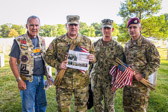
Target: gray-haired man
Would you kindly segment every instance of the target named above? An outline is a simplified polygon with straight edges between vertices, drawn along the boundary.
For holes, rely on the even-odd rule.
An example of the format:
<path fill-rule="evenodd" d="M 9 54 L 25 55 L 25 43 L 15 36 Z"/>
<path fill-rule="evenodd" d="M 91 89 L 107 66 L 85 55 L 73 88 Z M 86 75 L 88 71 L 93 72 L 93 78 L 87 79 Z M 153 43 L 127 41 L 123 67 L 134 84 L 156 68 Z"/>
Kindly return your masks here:
<path fill-rule="evenodd" d="M 45 50 L 45 42 L 43 38 L 38 36 L 39 31 L 40 27 L 40 19 L 36 16 L 30 16 L 27 20 L 26 29 L 27 27 L 27 33 L 15 38 L 10 54 L 9 53 L 10 59 L 10 66 L 13 73 L 18 83 L 18 87 L 20 90 L 21 99 L 22 103 L 22 112 L 33 112 L 35 109 L 35 112 L 45 112 L 46 110 L 47 105 L 46 94 L 44 88 L 44 77 L 42 76 L 46 75 L 48 78 L 45 61 L 43 59 L 44 54 Z"/>

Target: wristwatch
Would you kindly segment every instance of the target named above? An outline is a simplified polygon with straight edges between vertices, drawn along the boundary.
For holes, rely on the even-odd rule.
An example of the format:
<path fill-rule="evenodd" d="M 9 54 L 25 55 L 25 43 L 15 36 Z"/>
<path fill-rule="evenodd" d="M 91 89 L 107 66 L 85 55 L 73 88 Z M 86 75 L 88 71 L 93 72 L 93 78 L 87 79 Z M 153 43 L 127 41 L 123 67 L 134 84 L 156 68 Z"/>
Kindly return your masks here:
<path fill-rule="evenodd" d="M 15 80 L 18 82 L 23 79 L 20 78 L 22 77 L 19 77 Z"/>

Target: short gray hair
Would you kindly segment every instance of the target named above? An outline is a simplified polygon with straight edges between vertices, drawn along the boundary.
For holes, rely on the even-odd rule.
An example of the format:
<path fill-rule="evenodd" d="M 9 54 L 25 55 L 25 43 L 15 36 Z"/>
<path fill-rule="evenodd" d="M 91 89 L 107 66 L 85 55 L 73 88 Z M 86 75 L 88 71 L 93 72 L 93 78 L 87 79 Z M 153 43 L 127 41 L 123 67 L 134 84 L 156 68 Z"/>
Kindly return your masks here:
<path fill-rule="evenodd" d="M 30 19 L 34 18 L 32 19 L 38 19 L 40 24 L 40 20 L 39 17 L 33 15 L 33 16 L 28 17 L 27 21 L 27 25 L 29 23 Z"/>

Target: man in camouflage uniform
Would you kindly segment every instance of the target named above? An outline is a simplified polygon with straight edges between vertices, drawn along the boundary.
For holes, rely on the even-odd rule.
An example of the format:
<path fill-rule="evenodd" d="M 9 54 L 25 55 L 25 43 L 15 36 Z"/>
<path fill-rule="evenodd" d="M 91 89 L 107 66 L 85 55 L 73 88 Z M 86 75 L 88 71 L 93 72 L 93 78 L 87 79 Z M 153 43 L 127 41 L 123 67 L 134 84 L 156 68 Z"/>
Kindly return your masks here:
<path fill-rule="evenodd" d="M 125 46 L 125 50 L 126 62 L 132 69 L 136 71 L 136 72 L 133 79 L 133 85 L 124 87 L 123 96 L 123 101 L 124 111 L 127 112 L 146 112 L 147 106 L 148 106 L 149 92 L 149 88 L 148 88 L 141 83 L 139 81 L 143 78 L 148 79 L 149 75 L 156 71 L 159 68 L 160 64 L 160 57 L 158 52 L 155 46 L 151 42 L 141 35 L 140 30 L 141 32 L 141 27 L 140 20 L 137 18 L 131 18 L 128 22 L 127 26 L 129 34 L 130 34 L 131 38 L 132 39 L 128 41 Z"/>
<path fill-rule="evenodd" d="M 68 68 L 66 66 L 67 61 L 65 59 L 68 49 L 68 45 L 69 47 L 72 43 L 76 43 L 76 46 L 85 48 L 86 49 L 87 49 L 90 54 L 89 56 L 88 54 L 88 58 L 90 62 L 95 62 L 95 58 L 93 54 L 94 54 L 94 49 L 90 39 L 78 33 L 79 29 L 79 16 L 75 15 L 70 15 L 68 16 L 67 17 L 67 23 L 66 25 L 67 29 L 67 33 L 61 36 L 54 39 L 49 46 L 48 50 L 47 48 L 45 59 L 48 64 L 58 70 L 58 72 L 62 69 L 66 69 L 66 73 L 65 73 L 59 86 L 56 87 L 56 98 L 58 105 L 58 111 L 61 112 L 70 112 L 70 104 L 72 96 L 72 94 L 74 94 L 75 106 L 75 111 L 78 112 L 86 112 L 87 110 L 88 92 L 88 85 L 90 81 L 89 76 L 87 71 L 84 73 L 83 74 L 80 70 Z"/>
<path fill-rule="evenodd" d="M 45 42 L 43 37 L 38 36 L 39 31 L 40 27 L 40 19 L 36 16 L 30 16 L 27 20 L 26 29 L 27 27 L 27 33 L 17 37 L 14 40 L 14 42 L 9 55 L 10 57 L 10 66 L 13 73 L 18 83 L 18 88 L 20 89 L 20 93 L 22 105 L 22 112 L 34 112 L 32 111 L 39 112 L 45 112 L 47 107 L 46 92 L 45 94 L 44 85 L 44 75 L 48 76 L 46 65 L 46 64 L 43 58 L 44 58 L 45 48 Z"/>
<path fill-rule="evenodd" d="M 114 66 L 113 62 L 117 56 L 119 58 L 122 60 L 124 59 L 124 55 L 123 48 L 119 43 L 112 39 L 112 33 L 114 29 L 113 26 L 113 20 L 108 19 L 104 19 L 103 21 L 102 19 L 102 28 L 103 38 L 100 39 L 94 43 L 94 45 L 96 53 L 96 64 L 95 62 L 91 71 L 91 83 L 93 92 L 94 100 L 94 106 L 95 112 L 101 112 L 103 111 L 103 107 L 102 102 L 104 97 L 104 105 L 105 103 L 104 110 L 106 112 L 115 112 L 114 106 L 115 92 L 113 94 L 111 91 L 112 84 L 111 86 L 112 77 L 109 73 L 110 70 L 112 66 Z"/>

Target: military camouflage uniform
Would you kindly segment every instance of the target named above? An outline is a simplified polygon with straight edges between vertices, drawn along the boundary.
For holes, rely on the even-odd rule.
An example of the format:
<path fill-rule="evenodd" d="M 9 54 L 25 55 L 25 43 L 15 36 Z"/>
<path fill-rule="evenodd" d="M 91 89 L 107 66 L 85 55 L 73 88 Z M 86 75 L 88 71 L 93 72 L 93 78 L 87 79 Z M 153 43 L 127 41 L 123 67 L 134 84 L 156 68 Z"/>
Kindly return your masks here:
<path fill-rule="evenodd" d="M 94 43 L 94 45 L 96 53 L 96 63 L 94 63 L 91 73 L 91 82 L 94 98 L 94 106 L 95 112 L 101 112 L 103 111 L 103 107 L 101 102 L 103 99 L 104 96 L 104 105 L 105 103 L 104 111 L 107 112 L 113 112 L 115 111 L 114 107 L 114 103 L 115 93 L 112 93 L 111 90 L 112 84 L 111 86 L 112 77 L 109 73 L 110 70 L 113 65 L 114 67 L 113 61 L 116 57 L 120 58 L 122 61 L 124 58 L 124 56 L 123 47 L 116 42 L 117 41 L 112 40 L 107 43 L 105 44 L 107 45 L 103 45 L 103 39 L 99 39 L 98 41 Z"/>
<path fill-rule="evenodd" d="M 66 73 L 65 73 L 61 83 L 60 86 L 56 87 L 56 97 L 58 105 L 58 111 L 61 112 L 70 112 L 70 104 L 72 96 L 72 93 L 74 93 L 75 106 L 75 110 L 79 112 L 86 112 L 87 110 L 87 104 L 86 106 L 88 99 L 88 85 L 90 81 L 88 73 L 89 72 L 83 73 L 80 71 L 75 69 L 67 68 Z M 93 46 L 88 38 L 79 34 L 78 33 L 78 37 L 75 38 L 77 39 L 73 39 L 73 40 L 66 35 L 68 34 L 65 34 L 53 40 L 49 46 L 49 47 L 46 53 L 45 59 L 48 64 L 53 67 L 57 69 L 59 73 L 59 68 L 60 64 L 65 60 L 65 57 L 67 53 L 68 47 L 68 45 L 70 45 L 72 41 L 79 43 L 78 45 L 87 49 L 89 53 L 94 54 L 94 50 Z"/>
<path fill-rule="evenodd" d="M 160 57 L 158 52 L 155 46 L 150 41 L 146 39 L 141 35 L 139 39 L 137 40 L 131 40 L 126 43 L 125 48 L 126 63 L 134 70 L 139 73 L 144 74 L 145 74 L 145 79 L 148 79 L 148 76 L 152 73 L 156 71 L 159 67 L 160 63 Z M 131 87 L 126 86 L 124 89 L 123 94 L 123 101 L 124 111 L 127 112 L 146 112 L 146 109 L 148 105 L 149 93 L 149 88 L 148 88 L 141 83 L 133 79 L 133 84 Z"/>

